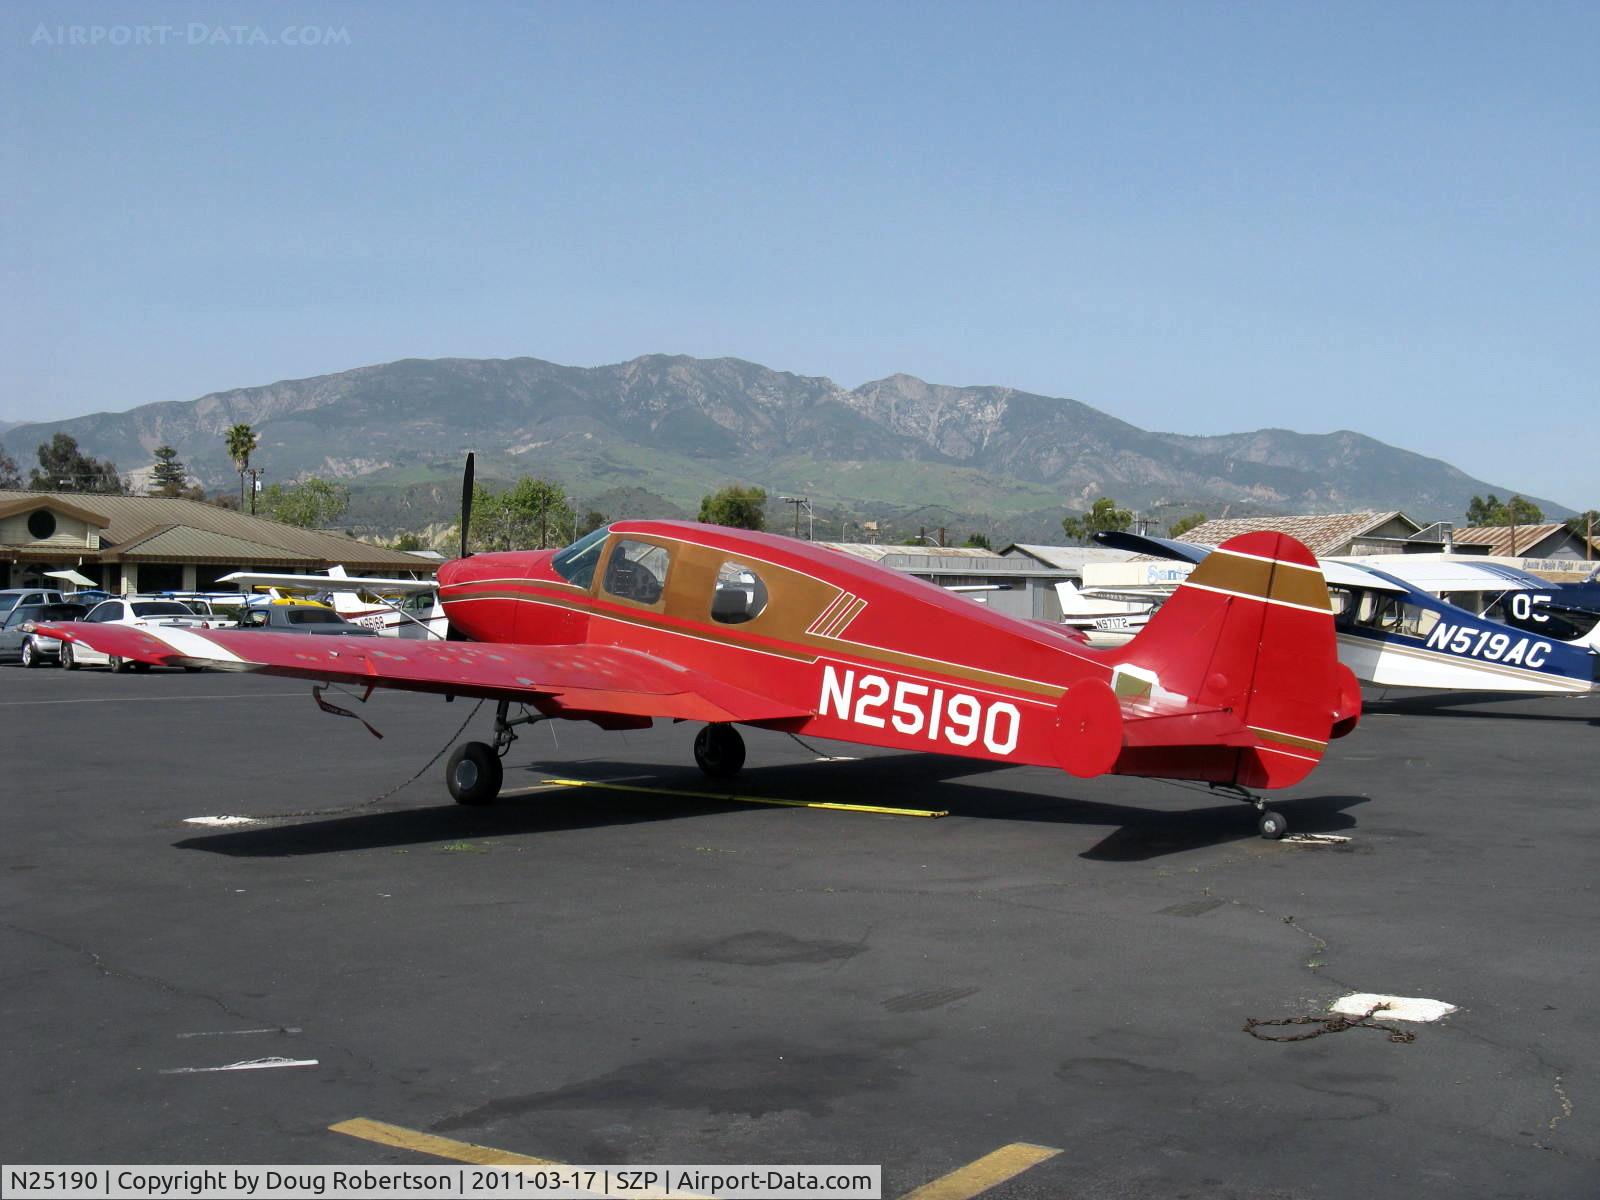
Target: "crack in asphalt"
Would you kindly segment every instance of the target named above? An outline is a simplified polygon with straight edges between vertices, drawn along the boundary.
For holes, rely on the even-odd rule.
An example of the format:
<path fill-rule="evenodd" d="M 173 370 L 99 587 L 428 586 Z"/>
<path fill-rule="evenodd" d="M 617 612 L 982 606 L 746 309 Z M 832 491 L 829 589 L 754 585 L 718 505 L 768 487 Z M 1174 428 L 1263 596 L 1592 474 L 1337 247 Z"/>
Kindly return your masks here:
<path fill-rule="evenodd" d="M 9 923 L 0 923 L 0 927 L 8 931 L 32 937 L 85 958 L 92 967 L 104 977 L 120 979 L 153 986 L 174 996 L 208 1002 L 238 1021 L 249 1022 L 255 1019 L 233 1008 L 219 997 L 208 993 L 185 989 L 158 977 L 108 966 L 100 954 L 84 946 L 50 934 Z"/>

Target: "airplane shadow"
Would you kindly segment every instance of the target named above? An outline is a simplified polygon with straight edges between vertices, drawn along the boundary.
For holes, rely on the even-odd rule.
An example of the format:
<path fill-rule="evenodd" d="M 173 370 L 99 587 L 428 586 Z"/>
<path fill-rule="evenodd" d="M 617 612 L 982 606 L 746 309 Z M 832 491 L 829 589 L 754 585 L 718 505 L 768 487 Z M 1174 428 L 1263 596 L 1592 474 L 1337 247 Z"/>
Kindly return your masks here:
<path fill-rule="evenodd" d="M 1385 695 L 1375 700 L 1364 700 L 1363 714 L 1386 715 L 1437 715 L 1473 719 L 1579 723 L 1600 727 L 1600 709 L 1586 704 L 1592 696 L 1531 696 L 1525 693 L 1503 692 L 1499 693 L 1442 693 Z M 1579 712 L 1519 711 L 1501 707 L 1491 711 L 1478 711 L 1474 705 L 1543 704 L 1547 707 L 1552 701 L 1565 705 L 1584 705 Z"/>
<path fill-rule="evenodd" d="M 977 760 L 907 754 L 873 756 L 850 762 L 807 762 L 748 768 L 729 784 L 709 781 L 694 768 L 657 768 L 633 762 L 591 759 L 553 765 L 533 764 L 509 770 L 505 787 L 510 790 L 553 776 L 701 793 L 735 792 L 751 796 L 926 808 L 983 821 L 1021 821 L 1112 829 L 1079 857 L 1090 861 L 1135 862 L 1258 837 L 1253 809 L 1233 798 L 1219 804 L 1203 791 L 1195 794 L 1206 806 L 1176 811 L 966 782 L 968 777 L 1017 769 Z M 237 857 L 290 857 L 684 819 L 746 807 L 735 801 L 689 796 L 618 792 L 586 787 L 510 796 L 482 808 L 447 804 L 415 809 L 387 810 L 185 838 L 173 846 Z M 1271 806 L 1287 818 L 1292 833 L 1332 833 L 1357 824 L 1347 810 L 1366 802 L 1366 797 L 1339 795 L 1272 799 Z M 1041 783 L 1056 778 L 1074 786 L 1096 786 L 1041 772 Z M 830 819 L 859 819 L 832 812 Z"/>

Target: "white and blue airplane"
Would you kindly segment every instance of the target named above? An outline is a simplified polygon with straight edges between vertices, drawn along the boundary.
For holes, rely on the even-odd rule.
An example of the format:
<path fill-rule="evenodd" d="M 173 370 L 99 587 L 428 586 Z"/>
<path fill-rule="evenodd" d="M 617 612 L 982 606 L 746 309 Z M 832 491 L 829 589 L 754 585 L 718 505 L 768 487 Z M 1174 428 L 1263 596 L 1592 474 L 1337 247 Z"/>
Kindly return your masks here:
<path fill-rule="evenodd" d="M 1497 575 L 1502 585 L 1478 611 L 1457 605 L 1402 577 L 1403 555 L 1383 568 L 1339 560 L 1320 560 L 1334 610 L 1339 659 L 1364 683 L 1372 686 L 1554 694 L 1586 694 L 1600 690 L 1600 644 L 1594 621 L 1583 624 L 1581 610 L 1570 611 L 1541 596 L 1554 595 L 1554 586 L 1532 575 L 1519 580 Z M 1196 565 L 1210 552 L 1209 546 L 1125 533 L 1101 533 L 1096 540 L 1108 546 Z M 1473 596 L 1491 593 L 1482 574 L 1451 573 L 1452 581 L 1471 583 Z M 1495 619 L 1501 612 L 1512 620 Z"/>

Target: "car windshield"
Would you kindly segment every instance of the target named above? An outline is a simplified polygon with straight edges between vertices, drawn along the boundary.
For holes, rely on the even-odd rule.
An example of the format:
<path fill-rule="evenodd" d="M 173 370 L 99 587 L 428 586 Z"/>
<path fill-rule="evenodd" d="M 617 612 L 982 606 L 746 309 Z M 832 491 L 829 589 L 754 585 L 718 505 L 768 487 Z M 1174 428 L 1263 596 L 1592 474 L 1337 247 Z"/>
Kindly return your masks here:
<path fill-rule="evenodd" d="M 283 616 L 288 623 L 301 625 L 318 624 L 344 624 L 343 618 L 331 611 L 323 609 L 288 609 Z"/>
<path fill-rule="evenodd" d="M 191 616 L 195 615 L 188 607 L 181 603 L 173 601 L 142 601 L 132 603 L 131 607 L 136 617 L 166 616 Z"/>
<path fill-rule="evenodd" d="M 566 580 L 580 587 L 587 587 L 591 584 L 599 557 L 609 530 L 609 526 L 602 526 L 574 542 L 556 554 L 551 561 L 552 568 Z"/>
<path fill-rule="evenodd" d="M 14 593 L 12 594 L 0 594 L 0 615 L 7 614 L 13 609 L 21 598 L 20 593 Z"/>

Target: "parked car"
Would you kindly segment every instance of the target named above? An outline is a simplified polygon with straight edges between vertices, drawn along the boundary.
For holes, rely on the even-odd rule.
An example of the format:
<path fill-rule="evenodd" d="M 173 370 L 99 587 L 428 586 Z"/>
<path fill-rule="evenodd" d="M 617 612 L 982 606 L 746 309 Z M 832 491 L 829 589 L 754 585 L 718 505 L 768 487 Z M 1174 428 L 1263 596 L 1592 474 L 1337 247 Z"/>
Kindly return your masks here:
<path fill-rule="evenodd" d="M 328 607 L 320 606 L 276 603 L 249 609 L 240 615 L 239 629 L 259 629 L 317 635 L 373 637 L 378 636 L 377 631 L 351 623 Z"/>
<path fill-rule="evenodd" d="M 29 668 L 58 664 L 63 643 L 36 630 L 37 624 L 79 621 L 89 612 L 89 605 L 65 601 L 38 605 L 18 605 L 7 617 L 5 630 L 0 631 L 0 657 L 10 658 L 14 647 L 22 665 Z"/>
<path fill-rule="evenodd" d="M 33 665 L 26 649 L 33 631 L 33 625 L 49 609 L 60 605 L 60 594 L 42 589 L 22 589 L 0 594 L 0 603 L 4 603 L 4 609 L 0 611 L 0 660 L 10 661 L 20 659 L 27 665 Z M 51 601 L 44 597 L 55 597 Z"/>
<path fill-rule="evenodd" d="M 63 601 L 63 596 L 59 590 L 41 588 L 0 589 L 0 620 L 10 614 L 16 606 L 25 604 L 40 605 L 47 603 L 58 603 Z"/>
<path fill-rule="evenodd" d="M 137 627 L 151 626 L 209 628 L 211 623 L 180 602 L 152 597 L 132 596 L 109 599 L 93 607 L 83 619 L 93 623 L 112 623 Z M 61 665 L 70 671 L 84 665 L 108 665 L 115 673 L 131 668 L 148 671 L 149 664 L 126 661 L 118 657 L 102 654 L 81 643 L 67 643 L 60 651 Z"/>

